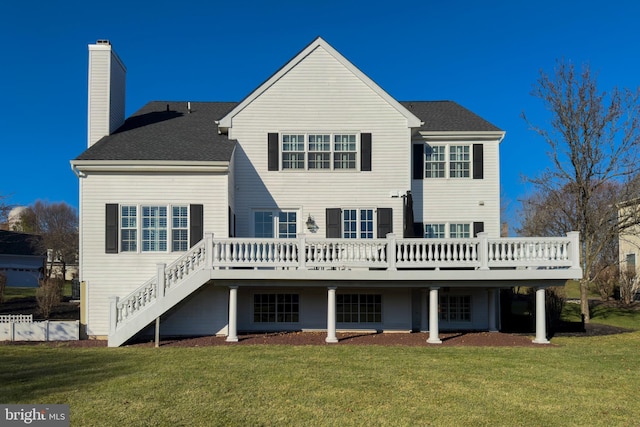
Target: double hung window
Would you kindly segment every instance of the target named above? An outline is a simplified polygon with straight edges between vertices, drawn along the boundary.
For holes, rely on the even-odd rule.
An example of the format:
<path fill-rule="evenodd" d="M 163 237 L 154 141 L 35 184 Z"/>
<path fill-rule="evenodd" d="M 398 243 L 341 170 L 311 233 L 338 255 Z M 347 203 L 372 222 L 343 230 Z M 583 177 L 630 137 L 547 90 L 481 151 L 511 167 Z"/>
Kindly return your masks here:
<path fill-rule="evenodd" d="M 282 137 L 282 165 L 283 169 L 305 169 L 305 135 L 297 134 L 284 134 Z"/>
<path fill-rule="evenodd" d="M 449 146 L 449 174 L 450 178 L 470 178 L 470 147 L 466 145 Z"/>

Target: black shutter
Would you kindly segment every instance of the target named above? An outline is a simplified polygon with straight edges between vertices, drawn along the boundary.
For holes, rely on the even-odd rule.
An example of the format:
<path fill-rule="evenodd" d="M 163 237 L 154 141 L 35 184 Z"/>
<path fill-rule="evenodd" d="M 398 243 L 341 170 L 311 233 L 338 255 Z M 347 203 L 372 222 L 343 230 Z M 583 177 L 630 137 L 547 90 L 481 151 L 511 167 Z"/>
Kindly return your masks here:
<path fill-rule="evenodd" d="M 372 171 L 372 133 L 362 133 L 360 137 L 361 139 L 361 171 Z"/>
<path fill-rule="evenodd" d="M 392 215 L 393 211 L 392 208 L 377 208 L 377 238 L 385 238 L 387 234 L 393 232 Z"/>
<path fill-rule="evenodd" d="M 341 208 L 326 208 L 326 238 L 341 238 Z"/>
<path fill-rule="evenodd" d="M 478 233 L 484 232 L 484 222 L 474 222 L 473 225 L 473 237 L 477 237 Z"/>
<path fill-rule="evenodd" d="M 190 207 L 190 247 L 194 246 L 197 243 L 203 238 L 203 205 L 199 204 L 191 204 Z"/>
<path fill-rule="evenodd" d="M 415 222 L 413 224 L 413 231 L 414 237 L 420 238 L 424 238 L 424 227 L 423 223 L 419 223 Z"/>
<path fill-rule="evenodd" d="M 413 179 L 420 179 L 420 180 L 424 179 L 424 144 L 413 144 Z"/>
<path fill-rule="evenodd" d="M 473 179 L 483 179 L 483 144 L 473 144 Z"/>
<path fill-rule="evenodd" d="M 106 204 L 105 223 L 105 253 L 118 253 L 118 204 Z"/>
<path fill-rule="evenodd" d="M 268 133 L 268 171 L 275 171 L 279 170 L 279 140 L 278 133 Z"/>

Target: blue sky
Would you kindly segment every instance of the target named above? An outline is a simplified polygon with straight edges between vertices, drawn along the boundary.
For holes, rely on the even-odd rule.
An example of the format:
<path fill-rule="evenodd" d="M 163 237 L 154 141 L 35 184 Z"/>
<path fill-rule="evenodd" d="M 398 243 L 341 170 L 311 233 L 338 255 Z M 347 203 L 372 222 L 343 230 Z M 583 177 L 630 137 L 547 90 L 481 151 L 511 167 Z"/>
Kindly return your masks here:
<path fill-rule="evenodd" d="M 563 58 L 579 65 L 588 62 L 597 74 L 600 89 L 609 90 L 615 86 L 633 88 L 640 86 L 640 32 L 637 24 L 640 6 L 636 1 L 579 1 L 541 0 L 533 2 L 505 1 L 374 1 L 324 0 L 320 2 L 292 1 L 119 1 L 6 1 L 0 8 L 0 195 L 8 196 L 10 204 L 27 205 L 38 199 L 78 205 L 78 184 L 68 162 L 86 149 L 87 45 L 108 38 L 127 67 L 127 116 L 150 100 L 239 101 L 316 37 L 321 36 L 397 100 L 454 100 L 508 132 L 501 146 L 502 190 L 511 215 L 528 189 L 520 177 L 536 175 L 547 166 L 546 145 L 520 117 L 523 111 L 539 125 L 548 120 L 540 102 L 529 94 L 541 70 L 552 73 L 556 59 Z"/>

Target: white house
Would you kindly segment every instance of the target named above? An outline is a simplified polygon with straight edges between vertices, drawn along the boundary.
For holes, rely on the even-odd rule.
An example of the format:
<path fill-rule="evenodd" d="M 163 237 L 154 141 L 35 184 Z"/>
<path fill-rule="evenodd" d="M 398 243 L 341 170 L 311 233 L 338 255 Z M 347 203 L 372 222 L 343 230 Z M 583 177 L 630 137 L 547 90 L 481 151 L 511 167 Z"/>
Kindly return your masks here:
<path fill-rule="evenodd" d="M 154 323 L 162 335 L 224 334 L 233 342 L 242 331 L 326 330 L 328 343 L 337 341 L 336 330 L 428 331 L 428 343 L 439 343 L 439 329 L 499 330 L 499 290 L 516 285 L 538 288 L 536 342 L 547 343 L 543 289 L 580 277 L 577 232 L 562 238 L 500 238 L 499 147 L 505 132 L 454 102 L 401 102 L 394 99 L 325 41 L 318 37 L 239 103 L 154 101 L 124 121 L 125 67 L 106 40 L 89 46 L 89 113 L 88 148 L 70 163 L 80 181 L 80 278 L 84 283 L 82 311 L 89 337 L 108 337 L 110 346 L 119 346 Z"/>

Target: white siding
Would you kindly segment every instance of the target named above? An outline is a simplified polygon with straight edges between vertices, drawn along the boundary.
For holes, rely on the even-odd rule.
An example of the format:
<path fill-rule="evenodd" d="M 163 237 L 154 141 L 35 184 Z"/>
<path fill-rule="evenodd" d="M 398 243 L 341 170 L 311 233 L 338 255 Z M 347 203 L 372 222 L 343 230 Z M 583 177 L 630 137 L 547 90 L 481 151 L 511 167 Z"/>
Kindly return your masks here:
<path fill-rule="evenodd" d="M 88 295 L 88 303 L 87 318 L 89 335 L 108 335 L 109 305 L 109 296 L 124 296 L 142 284 L 155 274 L 156 263 L 170 263 L 182 254 L 169 252 L 125 253 L 105 254 L 105 204 L 111 203 L 128 204 L 202 204 L 204 209 L 204 232 L 213 232 L 218 237 L 227 237 L 228 180 L 226 175 L 187 174 L 104 174 L 94 173 L 82 179 L 81 216 L 81 280 L 87 281 Z"/>
<path fill-rule="evenodd" d="M 160 333 L 164 336 L 197 335 L 226 335 L 228 323 L 228 288 L 214 286 L 210 283 L 204 286 L 190 296 L 168 313 L 162 316 L 161 321 Z"/>
<path fill-rule="evenodd" d="M 319 227 L 318 236 L 325 236 L 325 208 L 351 207 L 356 208 L 389 207 L 394 209 L 394 233 L 402 233 L 402 198 L 390 198 L 392 190 L 403 195 L 410 187 L 410 130 L 405 117 L 324 50 L 319 47 L 234 117 L 230 137 L 239 141 L 241 145 L 236 152 L 236 211 L 239 236 L 252 236 L 251 209 L 261 208 L 298 209 L 301 223 L 311 214 Z M 372 134 L 372 172 L 324 171 L 296 172 L 267 170 L 267 137 L 269 132 L 347 132 Z"/>
<path fill-rule="evenodd" d="M 488 233 L 490 237 L 500 237 L 500 195 L 499 172 L 499 141 L 483 142 L 484 174 L 484 179 L 460 178 L 433 178 L 418 180 L 412 180 L 412 191 L 414 202 L 414 208 L 415 222 L 428 223 L 461 223 L 484 222 L 484 231 Z M 461 140 L 455 142 L 447 141 L 446 144 L 455 145 L 472 145 L 479 142 Z"/>

